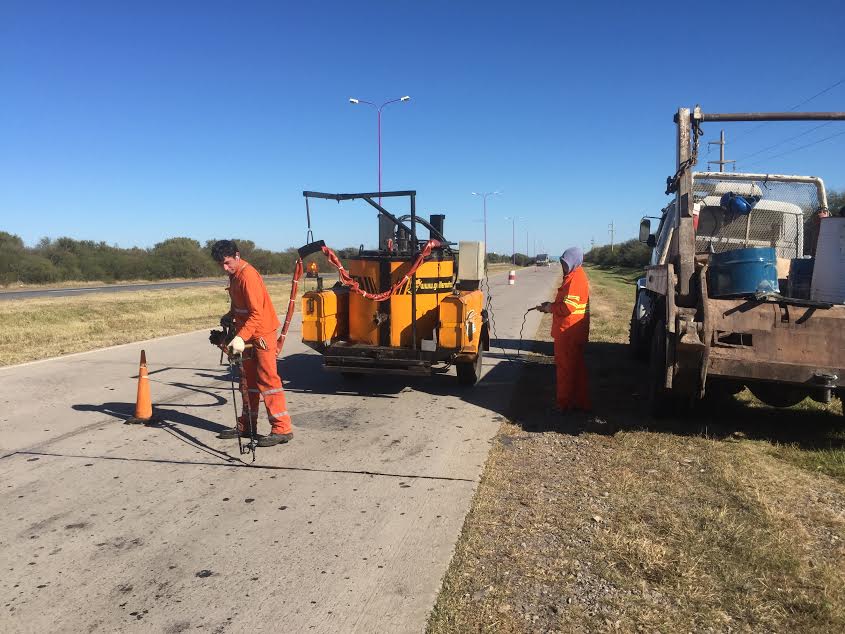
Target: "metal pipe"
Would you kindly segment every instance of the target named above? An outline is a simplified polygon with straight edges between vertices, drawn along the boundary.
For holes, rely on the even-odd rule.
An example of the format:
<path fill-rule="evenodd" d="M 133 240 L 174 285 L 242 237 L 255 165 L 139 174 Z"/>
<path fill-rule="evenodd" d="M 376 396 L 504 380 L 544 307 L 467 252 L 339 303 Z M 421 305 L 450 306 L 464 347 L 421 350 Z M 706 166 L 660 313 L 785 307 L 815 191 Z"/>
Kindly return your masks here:
<path fill-rule="evenodd" d="M 417 337 L 416 294 L 416 272 L 413 273 L 411 280 L 412 325 L 412 349 L 417 350 Z M 412 194 L 410 198 L 411 225 L 412 247 L 412 253 L 414 257 L 418 251 L 418 245 L 416 231 L 416 221 L 415 194 Z"/>
<path fill-rule="evenodd" d="M 845 120 L 845 112 L 755 112 L 753 113 L 701 113 L 696 118 L 703 122 L 727 122 L 760 121 L 788 121 Z"/>

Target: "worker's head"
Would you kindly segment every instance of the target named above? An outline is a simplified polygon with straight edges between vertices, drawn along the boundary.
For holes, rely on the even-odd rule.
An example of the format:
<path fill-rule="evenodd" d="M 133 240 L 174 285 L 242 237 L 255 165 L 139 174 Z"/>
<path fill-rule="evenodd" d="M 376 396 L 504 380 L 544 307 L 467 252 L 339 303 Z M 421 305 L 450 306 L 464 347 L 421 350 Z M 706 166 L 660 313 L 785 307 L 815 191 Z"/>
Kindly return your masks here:
<path fill-rule="evenodd" d="M 817 216 L 820 218 L 826 218 L 831 216 L 830 211 L 825 207 L 820 207 L 817 211 Z"/>
<path fill-rule="evenodd" d="M 570 247 L 560 256 L 559 260 L 562 266 L 565 275 L 571 272 L 583 264 L 583 253 L 580 247 Z"/>
<path fill-rule="evenodd" d="M 211 253 L 212 257 L 221 267 L 225 272 L 231 275 L 235 273 L 239 264 L 240 256 L 236 243 L 231 240 L 219 240 L 212 245 Z"/>

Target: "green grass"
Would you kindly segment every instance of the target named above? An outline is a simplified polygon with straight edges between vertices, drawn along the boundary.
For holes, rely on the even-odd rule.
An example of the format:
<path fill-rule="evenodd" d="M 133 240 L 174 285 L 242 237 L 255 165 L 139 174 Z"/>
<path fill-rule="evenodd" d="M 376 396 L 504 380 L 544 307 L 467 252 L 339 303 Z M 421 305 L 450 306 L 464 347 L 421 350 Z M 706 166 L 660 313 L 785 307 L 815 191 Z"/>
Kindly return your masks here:
<path fill-rule="evenodd" d="M 0 302 L 0 319 L 5 325 L 0 332 L 0 366 L 18 363 L 202 329 L 218 327 L 219 317 L 230 309 L 225 279 L 221 279 L 219 287 L 192 287 L 173 289 L 130 291 L 104 294 L 89 294 L 64 297 L 32 298 Z M 268 282 L 267 286 L 281 320 L 286 310 L 290 291 L 290 282 Z M 310 281 L 305 281 L 305 289 L 311 288 Z"/>

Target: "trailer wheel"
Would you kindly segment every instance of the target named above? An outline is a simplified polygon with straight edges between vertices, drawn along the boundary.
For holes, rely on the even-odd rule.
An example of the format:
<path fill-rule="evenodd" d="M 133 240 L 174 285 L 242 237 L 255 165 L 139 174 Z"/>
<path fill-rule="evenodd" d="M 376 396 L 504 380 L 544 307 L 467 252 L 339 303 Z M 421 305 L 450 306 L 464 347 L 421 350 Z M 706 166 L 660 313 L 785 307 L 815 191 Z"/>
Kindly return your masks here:
<path fill-rule="evenodd" d="M 649 366 L 649 405 L 653 418 L 665 418 L 675 410 L 676 400 L 671 393 L 665 386 L 666 366 L 666 340 L 667 334 L 665 322 L 661 320 L 655 326 L 651 339 Z"/>
<path fill-rule="evenodd" d="M 483 347 L 479 346 L 477 355 L 475 360 L 471 362 L 456 363 L 456 371 L 459 384 L 465 386 L 472 386 L 476 384 L 481 377 L 483 361 Z"/>

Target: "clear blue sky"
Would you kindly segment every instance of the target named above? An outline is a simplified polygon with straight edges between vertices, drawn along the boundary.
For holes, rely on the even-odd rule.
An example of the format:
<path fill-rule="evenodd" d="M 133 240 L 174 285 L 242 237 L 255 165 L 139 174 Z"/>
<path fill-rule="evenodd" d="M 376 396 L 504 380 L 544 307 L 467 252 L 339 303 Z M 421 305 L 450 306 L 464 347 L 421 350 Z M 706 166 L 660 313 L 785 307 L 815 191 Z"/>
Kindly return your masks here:
<path fill-rule="evenodd" d="M 710 112 L 787 110 L 844 79 L 843 2 L 712 2 L 708 4 L 628 2 L 597 3 L 529 2 L 382 1 L 366 2 L 141 2 L 43 2 L 5 0 L 0 6 L 0 226 L 32 245 L 42 236 L 100 240 L 125 246 L 149 246 L 168 237 L 245 237 L 270 250 L 302 245 L 306 238 L 302 189 L 342 192 L 376 190 L 376 113 L 347 101 L 352 96 L 379 102 L 408 93 L 412 101 L 386 107 L 383 118 L 383 189 L 416 189 L 421 213 L 446 213 L 447 236 L 456 241 L 481 238 L 481 201 L 469 192 L 503 190 L 488 202 L 489 250 L 511 253 L 511 226 L 503 217 L 519 215 L 517 251 L 537 247 L 556 255 L 569 245 L 608 241 L 607 224 L 614 220 L 621 240 L 635 235 L 639 217 L 664 205 L 665 178 L 674 171 L 674 111 L 697 103 Z M 774 148 L 739 163 L 739 168 L 820 175 L 831 189 L 845 189 L 845 133 L 802 150 L 797 148 L 845 130 L 838 122 L 780 144 L 818 124 L 778 123 L 762 126 L 727 124 L 728 158 L 739 159 L 775 144 Z M 312 209 L 316 236 L 336 247 L 375 243 L 376 222 L 365 203 L 318 203 Z M 802 106 L 801 110 L 845 110 L 844 81 Z M 720 126 L 708 123 L 704 140 L 717 140 Z M 719 158 L 714 146 L 702 160 Z"/>

